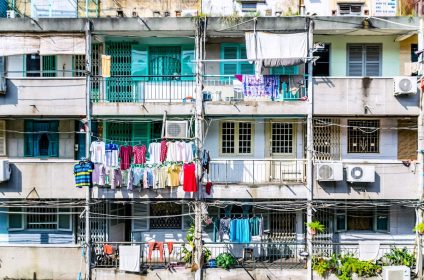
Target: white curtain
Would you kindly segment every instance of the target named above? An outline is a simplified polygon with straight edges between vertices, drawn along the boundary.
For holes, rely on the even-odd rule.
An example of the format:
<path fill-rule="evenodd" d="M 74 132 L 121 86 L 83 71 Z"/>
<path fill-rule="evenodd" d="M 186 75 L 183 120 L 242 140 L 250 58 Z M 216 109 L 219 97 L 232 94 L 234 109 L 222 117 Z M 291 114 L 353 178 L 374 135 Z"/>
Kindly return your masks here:
<path fill-rule="evenodd" d="M 40 46 L 40 41 L 38 37 L 25 35 L 0 35 L 0 56 L 5 56 L 20 55 L 25 54 L 38 53 Z"/>
<path fill-rule="evenodd" d="M 40 55 L 56 55 L 60 54 L 79 55 L 84 55 L 86 50 L 85 41 L 85 36 L 68 36 L 64 35 L 62 36 L 49 36 L 40 38 Z"/>

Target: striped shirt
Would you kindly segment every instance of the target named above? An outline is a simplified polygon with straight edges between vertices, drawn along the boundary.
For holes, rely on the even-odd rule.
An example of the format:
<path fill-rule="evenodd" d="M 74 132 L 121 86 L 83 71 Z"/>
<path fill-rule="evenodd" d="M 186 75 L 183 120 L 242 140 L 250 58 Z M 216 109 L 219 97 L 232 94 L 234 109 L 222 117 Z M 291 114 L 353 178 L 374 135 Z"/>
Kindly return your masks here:
<path fill-rule="evenodd" d="M 94 168 L 94 164 L 93 163 L 89 161 L 89 162 L 80 161 L 80 162 L 74 165 L 75 186 L 78 188 L 87 187 L 92 187 L 92 173 Z"/>

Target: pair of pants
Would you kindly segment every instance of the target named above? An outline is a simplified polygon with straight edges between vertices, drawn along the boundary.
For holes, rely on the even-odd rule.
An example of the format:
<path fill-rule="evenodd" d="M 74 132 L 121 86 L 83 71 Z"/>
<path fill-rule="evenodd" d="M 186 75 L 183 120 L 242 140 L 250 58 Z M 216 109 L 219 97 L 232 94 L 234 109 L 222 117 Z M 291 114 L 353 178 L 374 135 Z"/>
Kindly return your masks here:
<path fill-rule="evenodd" d="M 155 250 L 159 250 L 160 257 L 160 261 L 163 262 L 164 252 L 164 242 L 149 242 L 149 249 L 148 256 L 148 260 L 151 261 L 152 252 Z M 173 249 L 173 242 L 166 242 L 168 250 L 169 255 L 172 253 Z"/>

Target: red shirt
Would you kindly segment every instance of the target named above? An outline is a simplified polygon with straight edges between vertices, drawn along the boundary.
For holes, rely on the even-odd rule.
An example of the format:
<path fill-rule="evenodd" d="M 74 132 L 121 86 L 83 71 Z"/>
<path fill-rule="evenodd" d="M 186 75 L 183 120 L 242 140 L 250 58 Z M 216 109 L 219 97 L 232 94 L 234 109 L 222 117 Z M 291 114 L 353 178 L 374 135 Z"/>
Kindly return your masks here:
<path fill-rule="evenodd" d="M 146 161 L 146 146 L 144 145 L 140 146 L 135 146 L 133 147 L 134 161 L 135 164 L 144 164 Z"/>
<path fill-rule="evenodd" d="M 186 192 L 196 192 L 197 190 L 197 185 L 195 171 L 195 164 L 193 163 L 189 163 L 191 164 L 184 164 L 183 169 L 184 174 L 183 185 L 183 190 Z"/>
<path fill-rule="evenodd" d="M 126 170 L 130 168 L 131 161 L 133 152 L 132 146 L 122 146 L 121 145 L 119 154 L 120 162 L 120 169 L 122 170 Z"/>

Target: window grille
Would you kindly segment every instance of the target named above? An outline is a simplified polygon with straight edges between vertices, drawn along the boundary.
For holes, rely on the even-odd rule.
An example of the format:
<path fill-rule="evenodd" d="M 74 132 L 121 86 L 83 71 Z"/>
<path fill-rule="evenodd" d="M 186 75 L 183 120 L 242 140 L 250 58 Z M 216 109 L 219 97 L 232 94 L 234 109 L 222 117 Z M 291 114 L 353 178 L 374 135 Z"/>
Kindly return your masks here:
<path fill-rule="evenodd" d="M 170 46 L 164 47 L 151 47 L 149 50 L 149 71 L 150 75 L 181 75 L 181 47 L 172 47 Z M 154 77 L 153 80 L 167 80 L 172 79 L 172 77 Z"/>
<path fill-rule="evenodd" d="M 150 216 L 152 217 L 150 220 L 150 229 L 182 229 L 182 206 L 178 204 L 172 203 L 160 203 L 156 204 L 150 204 Z M 168 216 L 163 218 L 152 218 L 155 216 Z"/>
<path fill-rule="evenodd" d="M 221 122 L 221 150 L 222 154 L 252 154 L 253 130 L 253 124 L 249 122 Z"/>
<path fill-rule="evenodd" d="M 107 123 L 107 139 L 113 142 L 124 146 L 127 141 L 127 143 L 132 141 L 132 136 L 133 132 L 132 127 L 132 123 Z"/>
<path fill-rule="evenodd" d="M 277 122 L 271 124 L 271 150 L 273 154 L 292 154 L 294 149 L 294 125 L 291 123 L 281 123 Z"/>
<path fill-rule="evenodd" d="M 323 118 L 319 118 L 314 120 L 313 134 L 315 158 L 318 160 L 340 160 L 340 119 Z"/>
<path fill-rule="evenodd" d="M 58 214 L 57 216 L 58 209 L 56 208 L 43 208 L 39 207 L 41 208 L 28 208 L 27 211 L 27 229 L 48 230 L 55 230 L 57 229 L 58 219 Z"/>
<path fill-rule="evenodd" d="M 348 120 L 348 153 L 379 153 L 379 138 L 380 130 L 379 132 L 380 124 L 380 120 Z"/>
<path fill-rule="evenodd" d="M 250 154 L 251 152 L 252 132 L 252 124 L 250 123 L 239 123 L 239 132 L 238 134 L 239 138 L 238 143 L 239 141 L 239 154 Z"/>
<path fill-rule="evenodd" d="M 235 123 L 231 122 L 226 122 L 222 123 L 222 153 L 225 154 L 232 154 L 236 151 L 234 150 L 235 142 Z"/>
<path fill-rule="evenodd" d="M 72 56 L 73 70 L 73 76 L 76 77 L 82 77 L 86 75 L 84 75 L 85 69 L 85 63 L 86 63 L 85 59 L 85 55 L 74 55 Z"/>

